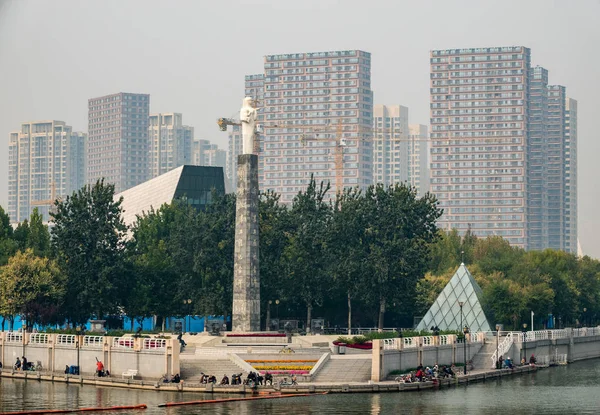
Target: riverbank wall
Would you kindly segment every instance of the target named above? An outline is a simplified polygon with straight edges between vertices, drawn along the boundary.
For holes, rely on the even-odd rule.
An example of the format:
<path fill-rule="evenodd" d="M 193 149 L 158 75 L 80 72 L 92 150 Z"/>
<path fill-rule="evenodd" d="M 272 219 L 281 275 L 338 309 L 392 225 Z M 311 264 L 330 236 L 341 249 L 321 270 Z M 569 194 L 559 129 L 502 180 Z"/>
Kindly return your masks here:
<path fill-rule="evenodd" d="M 466 341 L 458 342 L 457 336 L 453 335 L 430 336 L 373 340 L 372 367 L 371 381 L 377 382 L 385 379 L 391 372 L 413 370 L 420 365 L 426 366 L 443 365 L 451 365 L 460 362 L 471 361 L 481 348 L 485 340 L 484 332 L 483 333 L 467 334 Z"/>
<path fill-rule="evenodd" d="M 407 383 L 393 381 L 350 383 L 302 383 L 292 386 L 260 386 L 253 388 L 246 385 L 229 385 L 225 386 L 208 384 L 191 384 L 184 382 L 176 384 L 151 381 L 111 378 L 96 378 L 62 375 L 55 375 L 30 372 L 0 371 L 0 378 L 23 379 L 29 381 L 48 381 L 74 384 L 149 390 L 179 392 L 230 394 L 258 394 L 262 395 L 273 393 L 291 394 L 302 393 L 369 393 L 415 391 L 438 389 L 479 382 L 483 382 L 509 376 L 526 374 L 540 369 L 540 368 L 527 365 L 513 368 L 485 371 L 479 371 L 449 379 L 439 379 L 435 381 Z"/>
<path fill-rule="evenodd" d="M 544 364 L 553 363 L 569 363 L 581 360 L 600 357 L 600 328 L 596 327 L 589 328 L 580 328 L 576 329 L 570 328 L 556 330 L 536 331 L 532 331 L 524 333 L 515 333 L 515 338 L 513 346 L 508 353 L 515 363 L 524 357 L 528 362 L 531 355 L 533 354 L 539 362 Z"/>
<path fill-rule="evenodd" d="M 4 366 L 4 371 L 13 366 L 17 358 L 24 356 L 35 366 L 40 363 L 42 372 L 57 373 L 63 373 L 66 367 L 78 366 L 81 375 L 93 375 L 96 370 L 96 360 L 102 361 L 105 369 L 114 375 L 121 377 L 123 373 L 130 373 L 129 377 L 141 379 L 157 379 L 166 374 L 171 375 L 180 373 L 179 356 L 179 346 L 175 339 L 142 338 L 36 333 L 2 332 L 0 336 L 0 361 Z"/>

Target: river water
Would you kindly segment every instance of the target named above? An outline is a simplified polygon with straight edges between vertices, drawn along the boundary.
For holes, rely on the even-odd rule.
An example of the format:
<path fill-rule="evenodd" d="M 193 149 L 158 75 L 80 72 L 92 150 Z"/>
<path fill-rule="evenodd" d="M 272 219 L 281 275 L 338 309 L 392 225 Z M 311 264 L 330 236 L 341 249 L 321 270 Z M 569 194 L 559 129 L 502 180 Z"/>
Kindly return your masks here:
<path fill-rule="evenodd" d="M 502 379 L 432 391 L 371 394 L 338 394 L 215 404 L 195 406 L 160 408 L 156 405 L 167 402 L 223 398 L 228 396 L 219 394 L 211 395 L 185 393 L 129 390 L 116 388 L 99 388 L 87 385 L 81 386 L 30 380 L 15 380 L 4 378 L 0 379 L 0 412 L 30 410 L 147 404 L 148 410 L 103 412 L 102 414 L 185 415 L 202 413 L 243 415 L 248 414 L 388 414 L 402 413 L 419 414 L 577 414 L 600 414 L 600 358 L 542 370 L 532 374 L 509 376 Z"/>

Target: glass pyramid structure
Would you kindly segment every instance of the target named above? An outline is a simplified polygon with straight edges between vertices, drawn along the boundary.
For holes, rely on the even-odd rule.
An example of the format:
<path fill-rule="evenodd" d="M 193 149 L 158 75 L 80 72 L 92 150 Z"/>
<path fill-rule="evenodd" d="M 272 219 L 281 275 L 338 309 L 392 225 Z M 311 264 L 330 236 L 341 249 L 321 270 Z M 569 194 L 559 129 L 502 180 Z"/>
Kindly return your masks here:
<path fill-rule="evenodd" d="M 461 325 L 461 309 L 459 302 L 463 301 L 462 314 L 462 325 L 468 327 L 471 333 L 482 331 L 491 331 L 491 327 L 486 317 L 480 302 L 480 298 L 482 298 L 482 291 L 464 264 L 463 262 L 427 312 L 417 327 L 417 330 L 427 330 L 436 325 L 441 330 L 462 330 Z"/>

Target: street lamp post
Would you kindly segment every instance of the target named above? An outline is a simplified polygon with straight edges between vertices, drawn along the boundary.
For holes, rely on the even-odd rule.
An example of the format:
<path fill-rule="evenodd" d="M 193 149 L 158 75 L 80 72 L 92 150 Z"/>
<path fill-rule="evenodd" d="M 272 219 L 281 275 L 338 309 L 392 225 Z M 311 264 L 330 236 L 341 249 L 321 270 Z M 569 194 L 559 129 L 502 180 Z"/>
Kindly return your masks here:
<path fill-rule="evenodd" d="M 499 364 L 499 335 L 500 325 L 497 324 L 496 327 L 496 360 L 495 365 L 497 370 L 498 369 L 500 365 Z"/>
<path fill-rule="evenodd" d="M 76 340 L 77 362 L 77 374 L 80 375 L 81 375 L 80 363 L 80 330 L 81 330 L 79 326 L 77 326 L 76 329 L 76 335 L 77 333 Z"/>
<path fill-rule="evenodd" d="M 184 320 L 186 324 L 185 331 L 189 332 L 190 331 L 191 319 L 190 320 L 191 307 L 192 299 L 188 298 L 189 299 L 184 299 L 183 302 L 187 315 L 188 318 Z M 205 326 L 206 328 L 206 323 Z"/>
<path fill-rule="evenodd" d="M 463 329 L 464 337 L 463 336 L 464 362 L 464 375 L 468 374 L 467 373 L 467 347 L 466 334 L 470 333 L 469 332 L 469 329 L 466 325 Z"/>
<path fill-rule="evenodd" d="M 269 300 L 268 303 L 267 311 L 266 324 L 266 331 L 271 331 L 270 328 L 270 308 L 272 304 L 272 300 Z"/>
<path fill-rule="evenodd" d="M 587 308 L 584 307 L 583 310 L 583 317 L 582 321 L 583 323 L 583 327 L 586 327 L 586 316 Z"/>
<path fill-rule="evenodd" d="M 464 374 L 466 374 L 466 326 L 463 330 L 464 355 L 464 364 L 465 362 L 464 370 Z M 461 330 L 463 327 L 463 309 L 464 301 L 459 301 L 460 313 L 460 324 Z"/>
<path fill-rule="evenodd" d="M 276 306 L 277 318 L 279 321 L 279 307 L 280 301 L 281 300 L 277 299 L 275 301 Z"/>
<path fill-rule="evenodd" d="M 527 323 L 523 323 L 522 328 L 523 326 L 522 332 L 523 330 L 524 344 L 524 357 L 527 362 L 527 353 L 526 349 L 527 335 Z"/>

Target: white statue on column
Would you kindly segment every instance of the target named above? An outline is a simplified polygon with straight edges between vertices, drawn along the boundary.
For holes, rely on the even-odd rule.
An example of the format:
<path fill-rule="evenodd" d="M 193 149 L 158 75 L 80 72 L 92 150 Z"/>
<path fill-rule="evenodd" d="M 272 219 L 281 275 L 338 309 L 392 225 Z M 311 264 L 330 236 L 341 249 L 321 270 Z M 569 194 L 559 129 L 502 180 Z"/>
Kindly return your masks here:
<path fill-rule="evenodd" d="M 243 148 L 242 154 L 253 154 L 254 143 L 256 131 L 256 127 L 257 111 L 254 107 L 254 100 L 250 97 L 245 97 L 243 101 L 243 105 L 240 111 L 240 117 L 242 132 L 242 138 Z"/>

